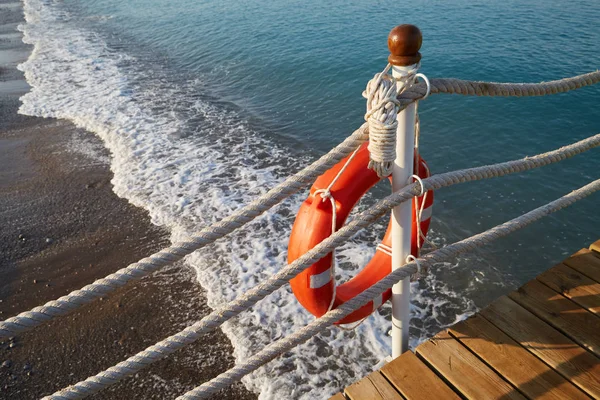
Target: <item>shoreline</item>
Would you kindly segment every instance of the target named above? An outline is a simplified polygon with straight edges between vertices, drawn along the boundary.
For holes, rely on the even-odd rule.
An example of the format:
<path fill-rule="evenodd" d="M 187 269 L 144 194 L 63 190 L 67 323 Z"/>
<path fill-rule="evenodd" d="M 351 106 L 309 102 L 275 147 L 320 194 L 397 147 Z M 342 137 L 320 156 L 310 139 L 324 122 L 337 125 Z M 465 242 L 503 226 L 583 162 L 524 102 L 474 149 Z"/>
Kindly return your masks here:
<path fill-rule="evenodd" d="M 24 116 L 17 113 L 20 97 L 29 88 L 16 65 L 29 56 L 32 48 L 22 42 L 16 26 L 23 21 L 22 6 L 16 7 L 14 2 L 0 0 L 2 11 L 0 20 L 0 211 L 0 318 L 5 319 L 59 297 L 128 265 L 169 244 L 168 232 L 151 224 L 147 212 L 116 196 L 112 190 L 109 154 L 96 136 L 65 121 Z M 180 263 L 176 263 L 88 305 L 67 316 L 58 318 L 12 340 L 0 341 L 0 399 L 18 398 L 22 399 L 39 398 L 97 373 L 182 329 L 211 311 L 192 270 Z M 232 345 L 220 330 L 140 372 L 134 379 L 127 379 L 98 394 L 93 398 L 164 398 L 175 397 L 233 366 Z M 214 397 L 226 399 L 256 399 L 256 395 L 248 392 L 241 383 Z M 94 157 L 75 148 L 80 146 L 101 150 Z"/>

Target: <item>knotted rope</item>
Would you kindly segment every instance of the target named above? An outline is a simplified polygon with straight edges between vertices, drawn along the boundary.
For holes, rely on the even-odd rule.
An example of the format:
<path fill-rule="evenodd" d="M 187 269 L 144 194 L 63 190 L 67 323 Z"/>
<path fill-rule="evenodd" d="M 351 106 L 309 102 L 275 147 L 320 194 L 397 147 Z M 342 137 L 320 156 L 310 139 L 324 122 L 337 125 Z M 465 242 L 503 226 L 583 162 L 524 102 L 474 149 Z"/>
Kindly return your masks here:
<path fill-rule="evenodd" d="M 366 106 L 367 110 L 364 117 L 369 127 L 369 142 L 368 149 L 370 153 L 370 159 L 368 167 L 376 172 L 379 177 L 383 178 L 391 175 L 394 162 L 396 158 L 397 115 L 400 105 L 397 99 L 400 86 L 400 93 L 413 84 L 419 65 L 410 70 L 402 78 L 395 78 L 387 74 L 392 65 L 388 64 L 382 72 L 377 74 L 369 81 L 365 90 L 362 95 L 367 99 Z"/>
<path fill-rule="evenodd" d="M 396 98 L 398 93 L 397 88 L 397 84 L 391 76 L 387 74 L 391 66 L 389 63 L 382 72 L 377 74 L 368 83 L 363 95 L 367 99 L 366 106 L 367 110 L 364 117 L 368 124 L 369 128 L 369 143 L 368 148 L 370 155 L 369 168 L 375 171 L 380 178 L 389 176 L 392 172 L 393 164 L 396 157 L 396 139 L 398 102 Z"/>

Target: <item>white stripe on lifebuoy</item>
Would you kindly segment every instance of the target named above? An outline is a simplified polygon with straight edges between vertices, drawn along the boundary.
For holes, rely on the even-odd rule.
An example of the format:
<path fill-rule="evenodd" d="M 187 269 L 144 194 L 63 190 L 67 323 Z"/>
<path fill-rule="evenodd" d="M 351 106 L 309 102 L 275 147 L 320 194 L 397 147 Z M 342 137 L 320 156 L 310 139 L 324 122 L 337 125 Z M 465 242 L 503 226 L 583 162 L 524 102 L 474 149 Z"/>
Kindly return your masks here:
<path fill-rule="evenodd" d="M 376 248 L 377 251 L 380 251 L 387 255 L 391 257 L 392 255 L 392 248 L 380 242 Z"/>
<path fill-rule="evenodd" d="M 310 288 L 312 289 L 316 289 L 320 288 L 324 286 L 331 281 L 332 277 L 332 269 L 330 268 L 322 272 L 322 273 L 310 276 Z"/>

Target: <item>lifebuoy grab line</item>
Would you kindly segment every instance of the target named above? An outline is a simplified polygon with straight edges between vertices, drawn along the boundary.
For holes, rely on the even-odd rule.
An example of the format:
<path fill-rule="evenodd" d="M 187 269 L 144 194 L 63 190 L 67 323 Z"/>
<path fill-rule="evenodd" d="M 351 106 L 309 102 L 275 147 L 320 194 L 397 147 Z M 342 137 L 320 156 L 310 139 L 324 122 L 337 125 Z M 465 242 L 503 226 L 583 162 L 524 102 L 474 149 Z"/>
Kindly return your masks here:
<path fill-rule="evenodd" d="M 312 186 L 310 194 L 300 208 L 291 233 L 288 251 L 288 262 L 292 262 L 341 228 L 352 209 L 364 194 L 380 181 L 376 173 L 368 168 L 369 154 L 366 143 L 319 177 Z M 319 317 L 363 291 L 391 272 L 391 230 L 389 225 L 387 231 L 375 254 L 368 264 L 353 278 L 337 287 L 335 280 L 335 252 L 330 253 L 312 265 L 290 281 L 294 293 L 299 302 L 311 313 Z M 421 245 L 429 226 L 434 192 L 429 191 L 415 199 L 413 206 L 413 217 L 411 247 L 411 254 L 417 256 Z M 338 322 L 344 324 L 358 321 L 369 315 L 390 298 L 391 290 L 385 293 Z M 429 171 L 424 161 L 417 155 L 417 166 L 416 175 L 420 178 L 429 177 Z"/>

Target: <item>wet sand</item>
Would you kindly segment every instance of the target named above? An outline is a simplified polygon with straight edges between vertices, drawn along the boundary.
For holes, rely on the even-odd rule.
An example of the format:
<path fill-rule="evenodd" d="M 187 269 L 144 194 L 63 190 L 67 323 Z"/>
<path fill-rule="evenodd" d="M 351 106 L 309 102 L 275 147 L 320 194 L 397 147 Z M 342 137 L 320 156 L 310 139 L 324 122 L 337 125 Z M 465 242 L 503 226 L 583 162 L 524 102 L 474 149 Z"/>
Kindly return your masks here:
<path fill-rule="evenodd" d="M 27 58 L 31 49 L 22 43 L 16 27 L 23 19 L 19 3 L 0 0 L 0 318 L 4 319 L 66 294 L 113 272 L 169 244 L 167 232 L 151 224 L 147 213 L 112 193 L 109 155 L 97 137 L 64 121 L 28 117 L 17 114 L 19 98 L 28 88 L 16 66 Z M 194 273 L 184 265 L 176 264 L 130 285 L 67 316 L 0 343 L 0 399 L 34 399 L 53 392 L 105 369 L 176 332 L 210 312 Z M 203 338 L 194 344 L 92 398 L 115 399 L 155 399 L 172 398 L 233 366 L 232 346 L 220 331 Z M 214 398 L 233 399 L 256 399 L 239 383 Z"/>

